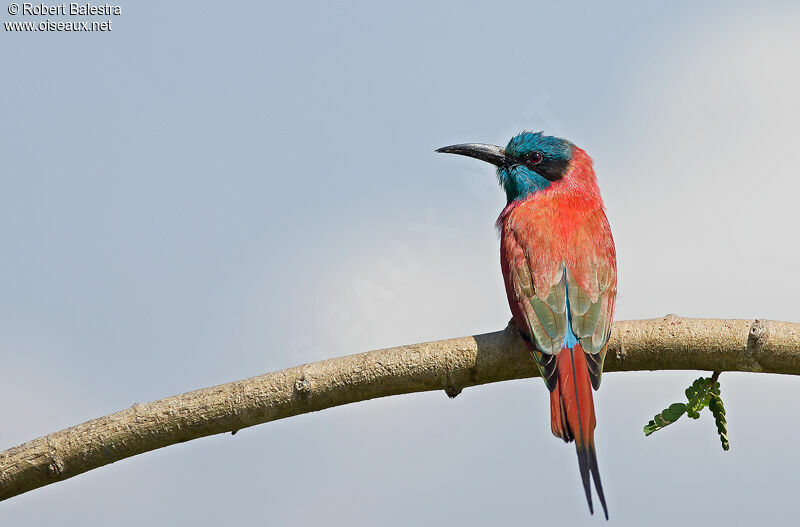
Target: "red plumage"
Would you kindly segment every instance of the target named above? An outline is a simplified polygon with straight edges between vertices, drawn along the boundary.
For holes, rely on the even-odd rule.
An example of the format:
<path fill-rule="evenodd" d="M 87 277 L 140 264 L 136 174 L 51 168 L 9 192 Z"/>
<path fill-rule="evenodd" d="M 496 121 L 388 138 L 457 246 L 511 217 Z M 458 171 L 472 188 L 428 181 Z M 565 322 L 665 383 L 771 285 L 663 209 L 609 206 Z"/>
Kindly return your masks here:
<path fill-rule="evenodd" d="M 551 430 L 554 435 L 568 441 L 575 440 L 577 448 L 587 444 L 593 444 L 593 433 L 596 423 L 591 386 L 585 354 L 578 343 L 572 351 L 565 348 L 557 356 L 558 382 L 557 388 L 550 392 L 551 414 Z M 575 374 L 573 383 L 573 359 Z"/>
<path fill-rule="evenodd" d="M 607 518 L 607 511 L 597 466 L 594 445 L 595 414 L 591 387 L 599 386 L 607 342 L 610 335 L 616 292 L 616 258 L 614 244 L 590 158 L 583 150 L 576 147 L 563 178 L 552 182 L 545 188 L 509 204 L 500 215 L 497 224 L 501 234 L 501 265 L 512 315 L 538 365 L 551 393 L 551 429 L 555 435 L 567 441 L 575 440 L 581 474 L 590 510 L 592 506 L 589 479 L 590 472 Z"/>

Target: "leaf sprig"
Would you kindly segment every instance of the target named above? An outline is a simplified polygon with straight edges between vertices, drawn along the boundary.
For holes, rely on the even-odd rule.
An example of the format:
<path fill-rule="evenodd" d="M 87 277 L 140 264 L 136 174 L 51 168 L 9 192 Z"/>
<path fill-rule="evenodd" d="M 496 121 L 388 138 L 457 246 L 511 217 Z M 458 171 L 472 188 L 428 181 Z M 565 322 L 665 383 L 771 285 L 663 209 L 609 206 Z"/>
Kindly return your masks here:
<path fill-rule="evenodd" d="M 714 417 L 723 450 L 729 450 L 729 444 L 724 406 L 720 394 L 720 385 L 718 379 L 721 372 L 715 372 L 711 377 L 701 377 L 695 380 L 685 391 L 687 403 L 674 403 L 657 415 L 644 426 L 644 434 L 647 436 L 673 423 L 685 414 L 694 419 L 698 419 L 702 410 L 708 407 Z"/>

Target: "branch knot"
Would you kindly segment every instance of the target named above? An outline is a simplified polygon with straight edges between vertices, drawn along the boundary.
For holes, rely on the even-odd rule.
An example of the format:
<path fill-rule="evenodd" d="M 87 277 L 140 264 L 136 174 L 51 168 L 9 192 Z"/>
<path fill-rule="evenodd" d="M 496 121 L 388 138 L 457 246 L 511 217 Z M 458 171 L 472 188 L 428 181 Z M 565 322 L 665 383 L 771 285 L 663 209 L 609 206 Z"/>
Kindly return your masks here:
<path fill-rule="evenodd" d="M 311 388 L 309 384 L 304 375 L 295 381 L 294 386 L 294 390 L 296 394 L 304 396 L 308 396 L 310 394 Z"/>

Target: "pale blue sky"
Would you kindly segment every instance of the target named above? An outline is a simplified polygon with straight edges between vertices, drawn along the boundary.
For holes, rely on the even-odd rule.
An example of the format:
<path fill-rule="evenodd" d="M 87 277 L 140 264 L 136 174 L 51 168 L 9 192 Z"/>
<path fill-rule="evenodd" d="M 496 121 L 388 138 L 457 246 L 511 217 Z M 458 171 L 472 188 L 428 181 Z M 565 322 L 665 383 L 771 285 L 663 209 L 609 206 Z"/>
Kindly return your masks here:
<path fill-rule="evenodd" d="M 505 200 L 488 165 L 433 153 L 438 146 L 467 141 L 503 143 L 523 128 L 566 136 L 593 155 L 618 247 L 620 287 L 616 317 L 629 320 L 667 314 L 799 320 L 798 235 L 800 84 L 800 9 L 788 3 L 727 5 L 726 10 L 686 3 L 423 3 L 134 2 L 124 3 L 110 33 L 9 33 L 0 34 L 0 159 L 0 207 L 7 221 L 0 222 L 0 347 L 0 449 L 141 402 L 315 360 L 382 347 L 502 329 L 509 318 L 493 224 Z M 108 525 L 324 522 L 336 525 L 466 525 L 600 522 L 586 511 L 574 450 L 550 435 L 547 391 L 538 379 L 468 389 L 452 401 L 439 391 L 366 402 L 183 444 L 133 458 L 0 503 L 0 525 Z M 682 422 L 645 440 L 640 427 L 657 411 L 678 398 L 698 372 L 608 374 L 596 399 L 598 456 L 612 521 L 618 525 L 791 523 L 800 519 L 796 506 L 796 410 L 800 379 L 775 375 L 724 374 L 721 379 L 730 425 L 731 451 L 722 453 L 710 419 Z"/>

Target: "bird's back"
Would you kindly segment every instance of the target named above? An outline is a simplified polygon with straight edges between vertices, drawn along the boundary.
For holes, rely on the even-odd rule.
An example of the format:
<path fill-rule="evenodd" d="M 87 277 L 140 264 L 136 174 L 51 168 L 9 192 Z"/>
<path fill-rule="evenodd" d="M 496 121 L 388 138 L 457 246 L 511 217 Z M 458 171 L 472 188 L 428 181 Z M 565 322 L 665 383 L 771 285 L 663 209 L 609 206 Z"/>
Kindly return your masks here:
<path fill-rule="evenodd" d="M 528 307 L 532 297 L 544 301 L 552 294 L 557 293 L 563 277 L 564 289 L 571 288 L 570 294 L 564 292 L 565 300 L 576 298 L 569 312 L 554 313 L 566 319 L 572 314 L 573 322 L 588 312 L 583 309 L 588 302 L 590 319 L 578 329 L 578 338 L 588 352 L 596 352 L 606 344 L 610 330 L 616 296 L 616 254 L 613 239 L 588 156 L 581 151 L 564 185 L 554 186 L 509 204 L 503 211 L 497 221 L 501 239 L 501 266 L 510 307 L 518 328 L 535 342 L 538 315 Z M 548 344 L 547 337 L 551 337 L 551 350 L 557 353 L 562 344 L 557 337 L 564 338 L 566 330 L 555 335 L 543 334 L 541 344 Z M 582 335 L 592 328 L 598 332 L 589 339 Z"/>
<path fill-rule="evenodd" d="M 531 352 L 550 392 L 551 426 L 552 433 L 566 441 L 575 441 L 581 476 L 589 507 L 593 509 L 589 480 L 591 474 L 606 516 L 607 510 L 594 447 L 595 416 L 592 389 L 599 387 L 607 344 L 610 334 L 616 295 L 616 255 L 609 225 L 595 184 L 588 192 L 578 192 L 566 185 L 551 187 L 508 205 L 498 220 L 501 237 L 501 263 L 507 295 L 514 320 Z"/>
<path fill-rule="evenodd" d="M 501 235 L 501 262 L 506 290 L 513 317 L 550 392 L 551 430 L 558 438 L 575 442 L 581 477 L 589 508 L 593 511 L 590 482 L 593 478 L 604 513 L 608 517 L 594 446 L 595 417 L 592 390 L 599 387 L 616 298 L 616 257 L 613 241 L 590 158 L 585 152 L 568 140 L 533 132 L 522 132 L 510 140 L 505 148 L 477 143 L 467 143 L 441 148 L 436 151 L 470 156 L 497 166 L 497 176 L 509 203 L 496 222 Z"/>

